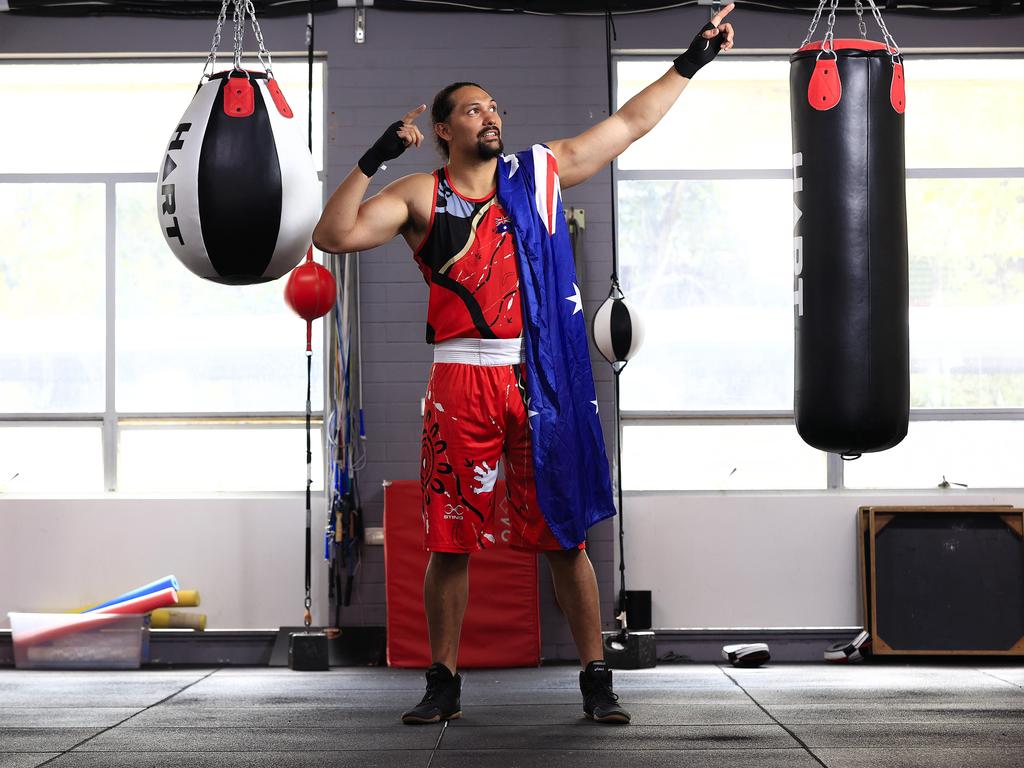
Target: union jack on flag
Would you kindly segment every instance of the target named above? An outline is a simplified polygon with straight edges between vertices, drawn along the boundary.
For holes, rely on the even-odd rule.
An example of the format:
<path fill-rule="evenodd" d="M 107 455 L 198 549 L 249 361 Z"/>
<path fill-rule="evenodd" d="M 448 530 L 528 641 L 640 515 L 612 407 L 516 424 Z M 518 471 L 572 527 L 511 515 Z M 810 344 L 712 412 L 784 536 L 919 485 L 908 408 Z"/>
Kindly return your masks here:
<path fill-rule="evenodd" d="M 536 172 L 536 188 L 535 195 L 536 207 L 549 235 L 554 235 L 561 208 L 560 188 L 557 171 L 557 162 L 552 152 L 544 145 L 538 144 L 531 147 L 533 166 Z"/>

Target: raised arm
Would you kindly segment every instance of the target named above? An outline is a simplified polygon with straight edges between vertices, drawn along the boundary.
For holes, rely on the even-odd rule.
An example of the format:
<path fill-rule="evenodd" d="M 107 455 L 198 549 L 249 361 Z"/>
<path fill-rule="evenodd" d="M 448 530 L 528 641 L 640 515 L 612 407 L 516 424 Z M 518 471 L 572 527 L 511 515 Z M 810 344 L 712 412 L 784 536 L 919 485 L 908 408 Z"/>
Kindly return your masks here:
<path fill-rule="evenodd" d="M 587 180 L 624 151 L 634 142 L 649 132 L 665 115 L 681 94 L 697 70 L 712 60 L 720 50 L 727 50 L 733 47 L 734 31 L 731 23 L 723 23 L 724 18 L 733 10 L 734 4 L 730 3 L 711 19 L 694 39 L 689 48 L 675 60 L 672 67 L 660 78 L 630 99 L 615 113 L 576 137 L 548 142 L 549 146 L 558 161 L 561 188 L 567 188 Z"/>
<path fill-rule="evenodd" d="M 384 162 L 396 158 L 409 146 L 420 146 L 424 136 L 412 122 L 427 108 L 421 105 L 387 128 L 380 138 L 364 155 L 331 196 L 313 233 L 313 244 L 324 252 L 339 253 L 367 250 L 384 244 L 413 225 L 411 204 L 430 178 L 425 174 L 416 174 L 396 180 L 368 200 L 363 200 L 373 174 Z"/>
<path fill-rule="evenodd" d="M 322 251 L 332 253 L 344 253 L 368 250 L 384 244 L 403 232 L 411 222 L 411 202 L 418 174 L 398 179 L 367 200 L 362 201 L 370 181 L 358 168 L 354 168 L 330 198 L 313 233 L 313 244 Z"/>

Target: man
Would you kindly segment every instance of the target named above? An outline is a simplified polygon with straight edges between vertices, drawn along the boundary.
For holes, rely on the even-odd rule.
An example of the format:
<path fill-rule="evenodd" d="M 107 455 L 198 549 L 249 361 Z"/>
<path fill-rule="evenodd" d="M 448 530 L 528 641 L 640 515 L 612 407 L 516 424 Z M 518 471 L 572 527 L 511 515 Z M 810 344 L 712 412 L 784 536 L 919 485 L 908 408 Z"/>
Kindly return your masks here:
<path fill-rule="evenodd" d="M 422 104 L 387 129 L 332 195 L 315 230 L 313 241 L 324 252 L 366 251 L 403 235 L 430 287 L 427 339 L 436 348 L 426 396 L 421 474 L 426 547 L 431 553 L 423 587 L 432 659 L 424 700 L 401 717 L 406 724 L 429 723 L 460 717 L 461 678 L 456 672 L 460 633 L 468 595 L 468 555 L 494 542 L 494 485 L 499 459 L 504 456 L 511 545 L 546 554 L 558 602 L 568 620 L 581 661 L 580 683 L 586 716 L 602 723 L 628 723 L 631 717 L 618 703 L 603 655 L 597 582 L 584 547 L 586 527 L 614 513 L 579 298 L 557 192 L 587 180 L 655 126 L 701 67 L 733 45 L 733 26 L 722 22 L 734 7 L 731 3 L 715 15 L 665 74 L 606 119 L 574 138 L 554 141 L 503 157 L 502 122 L 495 100 L 476 83 L 455 83 L 438 93 L 432 108 L 432 128 L 447 165 L 430 174 L 418 173 L 396 180 L 364 202 L 371 176 L 386 162 L 424 141 L 415 121 L 427 108 Z"/>

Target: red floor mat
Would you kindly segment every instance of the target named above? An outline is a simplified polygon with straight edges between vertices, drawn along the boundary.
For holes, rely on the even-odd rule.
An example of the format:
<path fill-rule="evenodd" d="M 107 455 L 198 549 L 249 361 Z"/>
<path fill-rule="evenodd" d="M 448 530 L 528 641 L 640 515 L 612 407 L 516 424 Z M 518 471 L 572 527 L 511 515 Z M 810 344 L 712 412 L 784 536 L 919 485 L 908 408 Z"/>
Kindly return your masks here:
<path fill-rule="evenodd" d="M 485 551 L 473 554 L 470 561 L 470 595 L 462 632 L 458 665 L 463 668 L 537 666 L 540 661 L 539 605 L 536 554 L 514 550 L 501 543 L 501 527 L 496 532 L 499 543 Z M 419 481 L 393 481 L 385 489 L 384 523 L 387 612 L 387 655 L 389 666 L 426 668 L 431 662 L 422 595 L 423 578 L 429 555 L 423 548 L 423 527 L 421 513 L 421 487 Z M 500 513 L 505 503 L 504 483 L 499 480 L 494 491 L 499 500 L 498 519 L 506 517 Z"/>

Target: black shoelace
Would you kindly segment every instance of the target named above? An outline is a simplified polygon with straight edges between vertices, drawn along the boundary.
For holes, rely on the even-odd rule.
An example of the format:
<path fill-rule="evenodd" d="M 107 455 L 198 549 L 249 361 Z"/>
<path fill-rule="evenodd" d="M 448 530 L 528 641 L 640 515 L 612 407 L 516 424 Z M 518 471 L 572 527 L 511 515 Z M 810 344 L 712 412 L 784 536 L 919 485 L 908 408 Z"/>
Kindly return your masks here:
<path fill-rule="evenodd" d="M 433 703 L 448 683 L 438 678 L 433 679 L 428 681 L 425 694 L 420 703 Z"/>
<path fill-rule="evenodd" d="M 612 703 L 617 703 L 619 699 L 618 695 L 611 690 L 611 688 L 601 684 L 592 689 L 588 698 L 593 702 L 597 700 L 605 701 L 609 701 Z"/>

